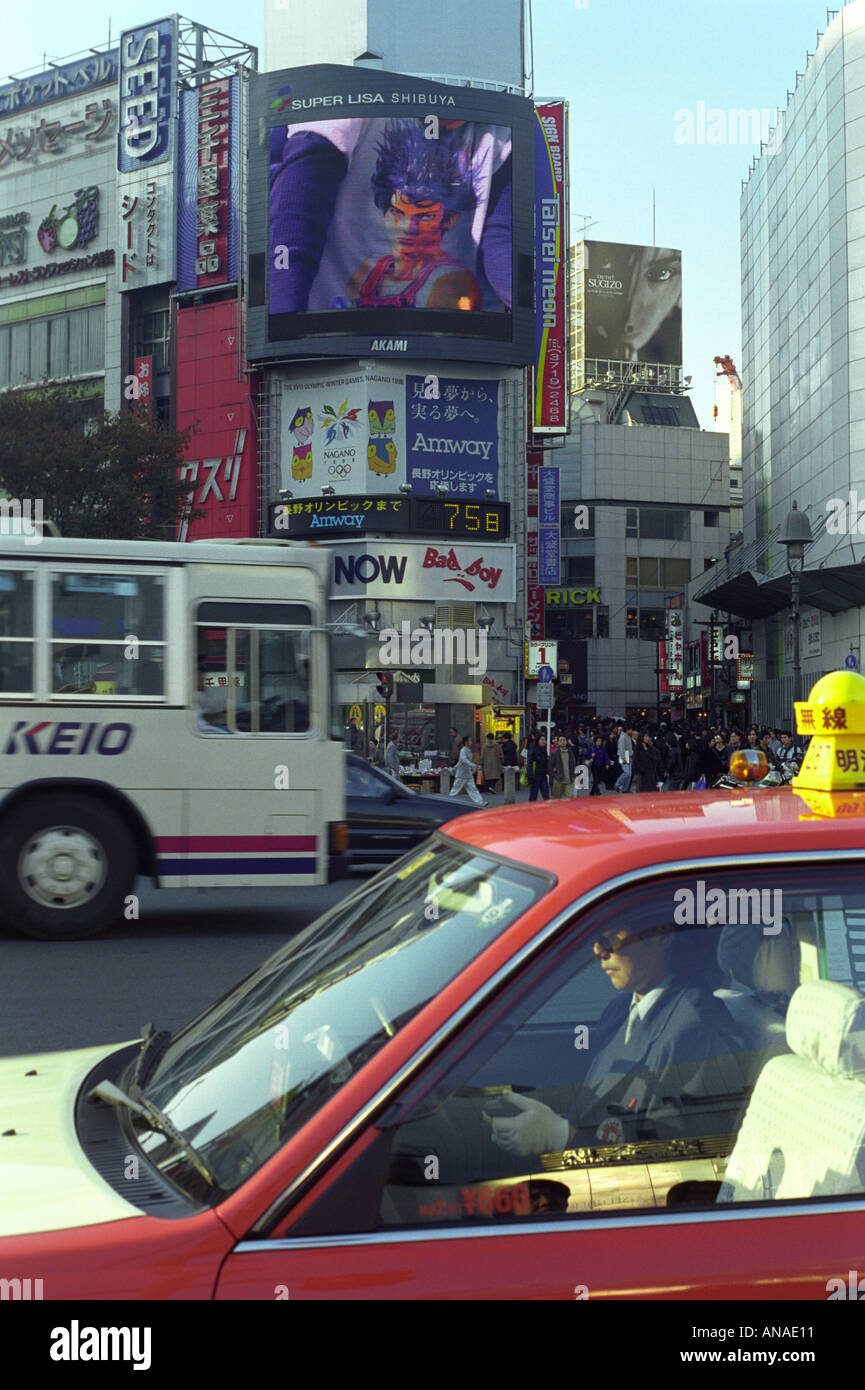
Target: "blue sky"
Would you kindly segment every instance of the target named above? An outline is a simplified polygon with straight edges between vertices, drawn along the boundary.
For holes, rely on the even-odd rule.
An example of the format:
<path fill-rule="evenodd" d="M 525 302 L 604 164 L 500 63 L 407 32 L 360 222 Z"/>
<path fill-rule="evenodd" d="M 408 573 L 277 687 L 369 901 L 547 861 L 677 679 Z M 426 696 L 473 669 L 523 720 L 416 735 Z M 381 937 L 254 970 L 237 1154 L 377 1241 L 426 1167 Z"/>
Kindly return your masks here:
<path fill-rule="evenodd" d="M 826 20 L 826 6 L 813 0 L 533 0 L 535 95 L 566 98 L 571 108 L 571 208 L 597 221 L 587 234 L 598 239 L 644 243 L 652 241 L 652 187 L 656 188 L 656 243 L 683 249 L 684 370 L 693 377 L 693 397 L 701 425 L 710 428 L 714 391 L 714 356 L 729 352 L 740 367 L 739 189 L 757 147 L 750 142 L 751 132 L 713 118 L 712 133 L 726 135 L 724 144 L 699 142 L 698 111 L 753 109 L 772 112 L 785 98 Z M 125 0 L 110 6 L 70 6 L 60 0 L 42 0 L 39 5 L 13 7 L 4 15 L 3 76 L 41 65 L 44 44 L 55 61 L 108 38 L 108 13 L 114 34 L 164 12 Z M 263 3 L 238 8 L 234 0 L 183 0 L 181 13 L 230 35 L 263 47 Z M 686 123 L 676 112 L 693 113 L 695 142 L 682 144 Z M 574 215 L 572 229 L 582 226 Z"/>

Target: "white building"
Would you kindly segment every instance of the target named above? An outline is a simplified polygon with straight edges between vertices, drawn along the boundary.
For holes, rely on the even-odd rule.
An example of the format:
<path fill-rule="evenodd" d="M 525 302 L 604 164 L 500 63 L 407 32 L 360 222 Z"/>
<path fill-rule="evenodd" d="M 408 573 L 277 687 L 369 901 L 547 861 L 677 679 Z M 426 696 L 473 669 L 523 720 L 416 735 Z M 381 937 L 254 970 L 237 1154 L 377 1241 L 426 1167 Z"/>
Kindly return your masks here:
<path fill-rule="evenodd" d="M 865 2 L 856 0 L 839 11 L 820 37 L 776 128 L 753 161 L 741 198 L 743 294 L 743 442 L 744 546 L 698 595 L 703 603 L 753 621 L 756 662 L 751 714 L 755 719 L 792 726 L 791 581 L 778 537 L 794 501 L 809 516 L 814 542 L 807 550 L 801 592 L 802 689 L 806 693 L 817 676 L 861 654 L 862 605 L 865 601 L 865 534 L 845 521 L 827 524 L 832 498 L 847 502 L 857 490 L 865 505 Z"/>

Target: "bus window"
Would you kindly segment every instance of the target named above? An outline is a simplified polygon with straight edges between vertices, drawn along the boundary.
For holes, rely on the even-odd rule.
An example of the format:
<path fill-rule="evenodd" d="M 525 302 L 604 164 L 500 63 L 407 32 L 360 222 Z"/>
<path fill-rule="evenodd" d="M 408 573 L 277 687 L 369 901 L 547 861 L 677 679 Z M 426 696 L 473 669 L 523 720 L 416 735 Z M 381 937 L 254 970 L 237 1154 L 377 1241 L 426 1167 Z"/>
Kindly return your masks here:
<path fill-rule="evenodd" d="M 0 573 L 0 695 L 30 693 L 33 688 L 34 619 L 33 614 L 33 576 L 31 572 L 8 570 Z"/>
<path fill-rule="evenodd" d="M 160 697 L 164 695 L 164 578 L 160 575 L 121 575 L 63 572 L 52 575 L 51 645 L 52 691 L 58 695 L 80 695 L 132 697 Z"/>
<path fill-rule="evenodd" d="M 275 629 L 228 626 L 215 628 L 200 623 L 197 628 L 196 671 L 196 723 L 199 734 L 215 733 L 307 733 L 310 728 L 310 634 L 308 629 Z M 201 605 L 201 611 L 216 613 L 216 604 Z"/>

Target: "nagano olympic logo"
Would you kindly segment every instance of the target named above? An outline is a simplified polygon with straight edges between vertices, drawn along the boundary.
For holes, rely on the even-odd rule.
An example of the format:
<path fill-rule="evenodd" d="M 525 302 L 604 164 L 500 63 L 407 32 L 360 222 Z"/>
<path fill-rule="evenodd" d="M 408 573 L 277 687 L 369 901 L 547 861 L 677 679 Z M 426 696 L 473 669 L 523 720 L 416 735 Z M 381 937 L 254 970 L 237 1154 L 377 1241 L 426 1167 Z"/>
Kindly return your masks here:
<path fill-rule="evenodd" d="M 329 475 L 335 477 L 345 477 L 349 475 L 352 467 L 350 463 L 342 464 L 330 464 L 328 468 Z"/>

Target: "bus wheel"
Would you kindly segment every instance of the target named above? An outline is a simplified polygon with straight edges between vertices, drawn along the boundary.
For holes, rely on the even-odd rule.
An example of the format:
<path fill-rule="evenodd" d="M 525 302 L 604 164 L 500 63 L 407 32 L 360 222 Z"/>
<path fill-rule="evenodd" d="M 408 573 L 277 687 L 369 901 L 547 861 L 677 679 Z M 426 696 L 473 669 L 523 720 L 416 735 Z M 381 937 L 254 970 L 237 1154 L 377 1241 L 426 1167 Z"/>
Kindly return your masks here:
<path fill-rule="evenodd" d="M 136 872 L 136 853 L 133 838 L 126 826 L 115 814 L 91 799 L 60 795 L 26 802 L 0 825 L 0 904 L 5 921 L 21 935 L 44 940 L 77 940 L 101 934 L 122 917 L 124 898 L 132 889 Z"/>

